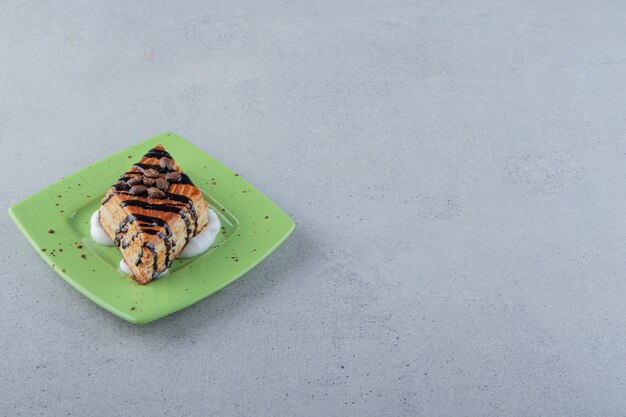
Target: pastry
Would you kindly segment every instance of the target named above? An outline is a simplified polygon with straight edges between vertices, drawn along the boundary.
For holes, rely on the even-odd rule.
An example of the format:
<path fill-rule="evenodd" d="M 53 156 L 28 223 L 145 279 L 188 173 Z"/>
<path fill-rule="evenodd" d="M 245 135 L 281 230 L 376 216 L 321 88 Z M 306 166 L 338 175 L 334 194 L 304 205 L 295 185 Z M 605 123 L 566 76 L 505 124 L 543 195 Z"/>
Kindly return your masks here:
<path fill-rule="evenodd" d="M 175 162 L 173 158 L 160 144 L 151 149 L 118 180 L 107 192 L 101 203 L 99 211 L 99 223 L 121 252 L 124 260 L 132 273 L 132 278 L 142 285 L 155 279 L 169 267 L 171 263 L 181 252 L 189 240 L 201 232 L 209 223 L 209 205 L 204 199 L 201 192 Z"/>

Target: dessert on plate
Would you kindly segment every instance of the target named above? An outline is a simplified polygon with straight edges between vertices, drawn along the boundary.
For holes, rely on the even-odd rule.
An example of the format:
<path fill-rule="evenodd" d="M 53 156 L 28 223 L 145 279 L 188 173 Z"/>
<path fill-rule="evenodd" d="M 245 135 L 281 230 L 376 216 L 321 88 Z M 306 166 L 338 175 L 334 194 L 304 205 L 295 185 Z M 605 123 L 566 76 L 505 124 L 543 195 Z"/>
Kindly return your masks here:
<path fill-rule="evenodd" d="M 124 260 L 120 264 L 121 269 L 130 274 L 134 280 L 141 284 L 146 284 L 164 274 L 174 259 L 178 257 L 192 239 L 196 238 L 192 246 L 190 256 L 198 255 L 198 246 L 208 249 L 220 227 L 218 218 L 209 208 L 200 191 L 180 168 L 171 156 L 160 144 L 151 149 L 120 178 L 107 192 L 99 209 L 92 218 L 92 237 L 99 243 L 114 243 L 119 249 Z"/>

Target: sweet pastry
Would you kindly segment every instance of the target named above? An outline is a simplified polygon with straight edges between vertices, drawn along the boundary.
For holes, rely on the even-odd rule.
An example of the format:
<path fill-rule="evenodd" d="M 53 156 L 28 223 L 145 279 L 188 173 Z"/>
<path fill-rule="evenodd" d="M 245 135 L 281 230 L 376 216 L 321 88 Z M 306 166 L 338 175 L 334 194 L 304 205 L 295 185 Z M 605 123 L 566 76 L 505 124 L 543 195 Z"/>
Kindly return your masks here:
<path fill-rule="evenodd" d="M 201 192 L 175 162 L 173 158 L 160 144 L 147 153 L 109 189 L 101 204 L 98 217 L 99 224 L 121 252 L 124 260 L 132 274 L 132 278 L 142 285 L 155 279 L 165 271 L 186 246 L 187 242 L 206 228 L 209 221 L 209 205 L 204 199 Z"/>

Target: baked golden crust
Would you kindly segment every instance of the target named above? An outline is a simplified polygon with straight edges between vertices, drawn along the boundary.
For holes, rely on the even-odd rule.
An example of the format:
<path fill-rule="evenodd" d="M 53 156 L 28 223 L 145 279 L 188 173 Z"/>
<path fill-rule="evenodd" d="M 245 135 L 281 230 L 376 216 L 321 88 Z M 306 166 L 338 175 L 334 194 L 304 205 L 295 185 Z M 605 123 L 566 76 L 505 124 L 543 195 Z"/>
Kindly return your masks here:
<path fill-rule="evenodd" d="M 201 192 L 183 172 L 170 155 L 160 144 L 152 149 L 108 190 L 100 208 L 100 223 L 105 231 L 114 241 L 132 272 L 132 276 L 139 284 L 145 284 L 156 278 L 158 274 L 168 268 L 172 260 L 180 254 L 188 240 L 199 233 L 208 223 L 208 204 L 204 199 Z M 160 179 L 160 190 L 156 186 L 155 181 Z M 165 174 L 169 174 L 170 180 L 165 180 Z"/>

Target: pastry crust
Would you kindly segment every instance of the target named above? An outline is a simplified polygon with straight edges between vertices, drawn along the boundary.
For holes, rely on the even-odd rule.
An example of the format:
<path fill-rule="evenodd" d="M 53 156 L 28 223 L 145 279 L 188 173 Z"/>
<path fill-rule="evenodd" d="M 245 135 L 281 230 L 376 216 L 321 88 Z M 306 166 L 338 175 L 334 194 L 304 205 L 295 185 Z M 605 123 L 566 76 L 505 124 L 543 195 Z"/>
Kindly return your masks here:
<path fill-rule="evenodd" d="M 183 172 L 160 144 L 152 149 L 108 190 L 100 208 L 100 223 L 105 231 L 114 241 L 132 272 L 132 278 L 142 285 L 151 281 L 168 268 L 172 260 L 176 258 L 190 239 L 204 229 L 208 223 L 209 204 L 204 200 L 201 192 Z M 171 181 L 160 198 L 151 197 L 148 193 L 132 193 L 129 182 L 133 177 L 138 177 L 135 181 L 155 173 L 147 170 L 156 170 L 162 179 L 166 173 L 177 172 L 181 174 L 180 179 Z"/>

